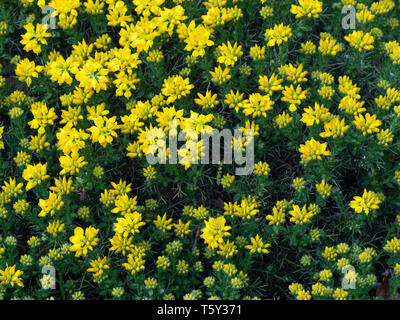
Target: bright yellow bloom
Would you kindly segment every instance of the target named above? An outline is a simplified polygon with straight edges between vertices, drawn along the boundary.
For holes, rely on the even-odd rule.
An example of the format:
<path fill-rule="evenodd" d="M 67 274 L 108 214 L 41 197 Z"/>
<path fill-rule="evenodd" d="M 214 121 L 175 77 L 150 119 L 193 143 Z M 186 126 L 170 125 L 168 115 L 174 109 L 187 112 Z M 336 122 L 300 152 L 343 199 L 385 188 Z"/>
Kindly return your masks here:
<path fill-rule="evenodd" d="M 39 23 L 35 27 L 32 23 L 28 23 L 28 24 L 24 26 L 26 33 L 22 35 L 22 40 L 19 42 L 24 45 L 24 50 L 28 52 L 33 51 L 36 55 L 40 54 L 42 50 L 41 45 L 47 45 L 46 38 L 51 37 L 51 34 L 47 32 L 47 25 L 43 25 Z"/>
<path fill-rule="evenodd" d="M 265 35 L 265 37 L 267 41 L 267 46 L 273 46 L 277 44 L 278 45 L 282 44 L 283 42 L 287 42 L 288 40 L 292 35 L 292 30 L 290 26 L 284 26 L 282 22 L 281 24 L 277 25 L 274 25 L 274 27 L 266 30 Z"/>
<path fill-rule="evenodd" d="M 265 54 L 266 48 L 265 46 L 259 47 L 258 44 L 255 44 L 254 46 L 250 48 L 250 52 L 249 54 L 253 61 L 263 60 L 265 58 Z"/>
<path fill-rule="evenodd" d="M 385 49 L 390 58 L 392 59 L 394 65 L 395 64 L 400 64 L 400 43 L 396 41 L 392 41 L 385 43 Z"/>
<path fill-rule="evenodd" d="M 225 67 L 223 70 L 221 67 L 221 65 L 217 65 L 219 66 L 215 67 L 214 71 L 210 71 L 211 76 L 212 76 L 211 80 L 219 84 L 222 84 L 231 78 L 230 72 L 230 68 L 229 67 Z"/>
<path fill-rule="evenodd" d="M 59 158 L 60 164 L 62 168 L 60 175 L 63 175 L 69 173 L 69 174 L 74 175 L 75 173 L 79 173 L 79 169 L 88 163 L 83 156 L 81 156 L 76 152 L 72 152 L 71 154 L 62 156 Z"/>
<path fill-rule="evenodd" d="M 289 213 L 291 216 L 290 221 L 296 223 L 294 224 L 299 224 L 301 225 L 305 223 L 308 223 L 312 220 L 310 220 L 314 215 L 315 214 L 311 211 L 308 211 L 306 205 L 305 205 L 300 209 L 301 208 L 297 205 L 293 205 L 292 208 L 293 209 L 289 211 Z"/>
<path fill-rule="evenodd" d="M 61 194 L 58 194 L 54 192 L 49 192 L 49 194 L 48 199 L 39 199 L 39 206 L 41 210 L 38 215 L 40 217 L 45 217 L 48 213 L 52 216 L 58 211 L 61 209 L 64 204 L 63 200 L 62 202 Z"/>
<path fill-rule="evenodd" d="M 180 75 L 176 75 L 168 78 L 164 80 L 163 86 L 161 90 L 162 94 L 166 97 L 168 97 L 166 102 L 168 104 L 172 103 L 176 100 L 189 94 L 190 90 L 194 88 L 194 85 L 190 84 L 188 78 L 183 79 Z"/>
<path fill-rule="evenodd" d="M 48 227 L 47 225 L 46 231 L 55 237 L 64 229 L 64 224 L 59 221 L 61 220 L 54 220 L 51 222 L 49 222 Z"/>
<path fill-rule="evenodd" d="M 42 181 L 49 178 L 50 177 L 47 173 L 47 162 L 43 165 L 40 163 L 33 165 L 28 164 L 22 174 L 22 177 L 28 182 L 25 188 L 27 191 L 31 189 L 37 185 L 42 183 Z"/>
<path fill-rule="evenodd" d="M 97 257 L 97 259 L 93 260 L 90 261 L 90 265 L 91 267 L 87 269 L 87 271 L 93 273 L 94 282 L 96 283 L 100 282 L 107 277 L 104 273 L 105 270 L 110 268 L 107 257 L 102 257 L 104 258 Z"/>
<path fill-rule="evenodd" d="M 0 285 L 3 286 L 9 285 L 13 287 L 17 286 L 22 287 L 24 286 L 20 277 L 22 276 L 23 272 L 24 271 L 16 270 L 16 265 L 12 265 L 14 266 L 7 266 L 4 270 L 0 270 Z"/>
<path fill-rule="evenodd" d="M 382 129 L 381 128 L 377 134 L 378 141 L 378 145 L 379 144 L 383 145 L 388 146 L 389 143 L 393 141 L 394 137 L 394 134 L 388 129 L 384 130 Z"/>
<path fill-rule="evenodd" d="M 174 226 L 175 232 L 177 236 L 182 238 L 187 234 L 191 232 L 191 231 L 189 228 L 191 221 L 189 220 L 188 222 L 184 223 L 179 218 L 178 223 L 175 223 Z"/>
<path fill-rule="evenodd" d="M 243 113 L 247 116 L 251 115 L 254 118 L 258 116 L 263 116 L 265 119 L 267 116 L 267 111 L 272 110 L 273 108 L 274 101 L 272 100 L 271 99 L 269 95 L 262 95 L 258 93 L 252 93 L 247 100 L 243 102 Z"/>
<path fill-rule="evenodd" d="M 292 4 L 290 11 L 293 15 L 294 14 L 296 19 L 306 16 L 309 18 L 318 18 L 320 12 L 321 14 L 322 10 L 322 2 L 317 0 L 299 0 L 299 5 L 296 5 Z"/>
<path fill-rule="evenodd" d="M 305 112 L 302 115 L 301 122 L 305 123 L 308 126 L 313 126 L 315 122 L 315 124 L 320 124 L 321 122 L 325 122 L 326 120 L 330 118 L 331 114 L 328 108 L 325 108 L 323 104 L 319 105 L 316 101 L 313 109 L 310 105 L 309 107 L 304 109 Z"/>
<path fill-rule="evenodd" d="M 324 123 L 324 131 L 320 133 L 320 136 L 326 138 L 326 137 L 330 137 L 335 138 L 343 136 L 345 132 L 349 129 L 350 126 L 345 124 L 345 119 L 340 119 L 339 116 L 334 116 L 328 121 Z"/>
<path fill-rule="evenodd" d="M 6 197 L 11 198 L 11 197 L 15 197 L 22 193 L 22 191 L 23 183 L 16 183 L 16 179 L 11 177 L 10 176 L 9 181 L 10 182 L 4 181 L 4 185 L 2 187 Z"/>
<path fill-rule="evenodd" d="M 322 160 L 322 156 L 327 156 L 332 155 L 330 151 L 326 149 L 327 147 L 327 143 L 321 143 L 311 138 L 311 139 L 306 141 L 305 144 L 301 144 L 299 150 L 300 154 L 301 152 L 301 157 L 302 161 L 306 164 L 310 161 L 314 159 Z"/>
<path fill-rule="evenodd" d="M 286 77 L 286 80 L 291 81 L 295 84 L 296 84 L 300 82 L 306 82 L 307 80 L 306 76 L 308 72 L 307 71 L 303 71 L 303 66 L 304 65 L 300 64 L 296 67 L 294 67 L 291 63 L 279 67 L 278 69 L 280 74 Z"/>
<path fill-rule="evenodd" d="M 98 117 L 94 119 L 94 125 L 88 129 L 91 133 L 91 138 L 92 142 L 98 142 L 104 149 L 107 144 L 112 144 L 113 138 L 118 136 L 115 130 L 119 129 L 120 127 L 116 121 L 116 116 L 114 116 L 110 118 L 104 117 Z"/>
<path fill-rule="evenodd" d="M 372 191 L 367 191 L 365 188 L 362 196 L 354 196 L 354 200 L 352 200 L 349 204 L 351 208 L 353 208 L 356 213 L 360 213 L 363 212 L 367 215 L 372 211 L 376 210 L 379 208 L 379 204 L 383 201 L 381 201 L 376 193 Z"/>
<path fill-rule="evenodd" d="M 384 247 L 384 250 L 389 252 L 393 252 L 391 253 L 396 254 L 399 252 L 400 252 L 400 239 L 399 239 L 396 237 L 392 238 L 394 239 L 388 240 Z"/>
<path fill-rule="evenodd" d="M 205 221 L 205 227 L 201 230 L 202 232 L 200 236 L 210 248 L 214 249 L 219 247 L 224 241 L 223 237 L 231 234 L 227 231 L 232 228 L 229 226 L 225 226 L 226 220 L 222 215 L 221 217 L 215 218 L 210 217 L 208 221 Z"/>
<path fill-rule="evenodd" d="M 347 300 L 348 292 L 346 291 L 342 288 L 336 288 L 332 296 L 335 300 Z"/>
<path fill-rule="evenodd" d="M 259 85 L 259 89 L 265 92 L 269 95 L 272 95 L 274 91 L 282 91 L 284 87 L 280 84 L 283 82 L 283 79 L 278 78 L 278 76 L 274 73 L 268 78 L 267 76 L 259 75 L 259 79 L 258 81 Z"/>
<path fill-rule="evenodd" d="M 87 60 L 81 69 L 77 70 L 75 78 L 79 81 L 79 86 L 83 88 L 85 92 L 90 92 L 93 90 L 98 93 L 102 90 L 107 90 L 108 77 L 107 77 L 109 70 L 103 66 L 100 62 L 95 60 L 91 58 L 92 59 Z"/>
<path fill-rule="evenodd" d="M 127 262 L 122 264 L 122 265 L 126 270 L 130 271 L 132 275 L 135 275 L 137 271 L 138 272 L 139 272 L 145 269 L 145 261 L 143 258 L 143 254 L 129 254 L 127 258 L 128 258 Z"/>
<path fill-rule="evenodd" d="M 331 193 L 332 185 L 326 184 L 325 180 L 322 180 L 320 184 L 316 184 L 316 188 L 318 193 L 324 198 L 329 197 Z"/>
<path fill-rule="evenodd" d="M 37 74 L 43 70 L 43 66 L 36 66 L 34 61 L 30 61 L 27 57 L 21 61 L 17 63 L 15 71 L 16 75 L 19 76 L 18 80 L 23 81 L 25 81 L 29 88 L 32 82 L 32 77 L 34 78 L 38 78 L 39 74 Z"/>
<path fill-rule="evenodd" d="M 70 247 L 70 251 L 75 251 L 75 257 L 79 257 L 82 255 L 86 256 L 89 251 L 93 250 L 93 247 L 96 246 L 99 240 L 97 237 L 99 230 L 91 226 L 90 226 L 84 230 L 80 227 L 76 227 L 74 230 L 74 235 L 69 238 L 72 244 Z"/>
<path fill-rule="evenodd" d="M 305 54 L 309 54 L 310 55 L 315 53 L 316 51 L 316 46 L 313 42 L 309 41 L 304 42 L 306 43 L 301 43 L 301 49 L 299 51 Z"/>
<path fill-rule="evenodd" d="M 284 90 L 282 92 L 284 96 L 280 99 L 289 103 L 290 103 L 289 110 L 291 112 L 295 112 L 297 109 L 297 105 L 301 104 L 302 100 L 306 99 L 307 94 L 309 90 L 309 89 L 302 90 L 302 88 L 298 85 L 295 89 L 293 85 L 290 85 L 290 87 L 285 86 Z"/>
<path fill-rule="evenodd" d="M 251 237 L 251 244 L 244 247 L 249 250 L 250 250 L 251 255 L 252 254 L 257 252 L 258 253 L 268 254 L 270 252 L 267 250 L 270 245 L 269 243 L 263 243 L 263 239 L 257 234 L 255 237 Z"/>
<path fill-rule="evenodd" d="M 369 32 L 365 33 L 361 31 L 354 30 L 352 33 L 347 36 L 344 37 L 345 40 L 348 41 L 351 46 L 355 48 L 360 52 L 363 50 L 369 50 L 373 48 L 374 38 Z"/>
<path fill-rule="evenodd" d="M 230 66 L 234 66 L 238 59 L 240 57 L 243 55 L 242 46 L 240 45 L 238 46 L 236 42 L 232 45 L 228 40 L 227 44 L 223 43 L 223 44 L 217 47 L 217 57 L 218 55 L 217 61 L 218 63 L 223 64 L 228 67 Z"/>
<path fill-rule="evenodd" d="M 165 232 L 168 230 L 172 229 L 173 225 L 173 220 L 172 218 L 168 219 L 167 220 L 166 215 L 164 212 L 164 214 L 162 217 L 159 215 L 158 214 L 157 219 L 153 221 L 156 227 L 164 233 Z"/>
<path fill-rule="evenodd" d="M 367 114 L 366 112 L 365 117 L 361 114 L 357 114 L 355 115 L 355 119 L 353 122 L 357 128 L 358 130 L 362 131 L 362 132 L 364 136 L 368 133 L 369 134 L 376 132 L 380 132 L 379 131 L 378 127 L 383 123 L 378 119 L 377 119 L 375 113 L 371 116 L 368 112 Z"/>
<path fill-rule="evenodd" d="M 34 119 L 28 122 L 29 126 L 34 129 L 38 129 L 38 133 L 43 135 L 45 131 L 45 127 L 49 125 L 53 125 L 55 120 L 57 119 L 57 116 L 55 112 L 53 107 L 49 109 L 48 108 L 45 102 L 37 102 L 37 103 L 33 103 L 31 106 L 31 111 L 33 115 Z"/>
<path fill-rule="evenodd" d="M 142 221 L 142 216 L 139 212 L 135 211 L 132 213 L 127 213 L 122 216 L 124 217 L 118 217 L 116 223 L 114 223 L 115 229 L 114 228 L 115 233 L 120 234 L 121 234 L 126 238 L 130 236 L 130 235 L 134 235 L 140 232 L 139 228 L 145 225 L 145 222 Z"/>
<path fill-rule="evenodd" d="M 339 44 L 337 42 L 330 34 L 325 33 L 321 33 L 320 38 L 318 50 L 324 55 L 335 55 L 339 52 L 343 50 L 343 47 Z"/>
<path fill-rule="evenodd" d="M 212 94 L 212 92 L 208 90 L 207 90 L 205 95 L 200 94 L 202 93 L 197 93 L 198 97 L 199 98 L 194 99 L 195 103 L 198 105 L 202 106 L 203 109 L 212 108 L 213 108 L 220 103 L 219 102 L 217 99 L 217 94 Z"/>
<path fill-rule="evenodd" d="M 213 29 L 207 27 L 201 24 L 196 27 L 193 19 L 187 28 L 187 31 L 184 37 L 184 41 L 186 44 L 184 50 L 188 51 L 192 51 L 192 57 L 201 57 L 205 55 L 205 49 L 210 46 L 214 45 L 214 42 L 210 38 L 213 32 Z M 178 30 L 179 32 L 179 27 Z"/>

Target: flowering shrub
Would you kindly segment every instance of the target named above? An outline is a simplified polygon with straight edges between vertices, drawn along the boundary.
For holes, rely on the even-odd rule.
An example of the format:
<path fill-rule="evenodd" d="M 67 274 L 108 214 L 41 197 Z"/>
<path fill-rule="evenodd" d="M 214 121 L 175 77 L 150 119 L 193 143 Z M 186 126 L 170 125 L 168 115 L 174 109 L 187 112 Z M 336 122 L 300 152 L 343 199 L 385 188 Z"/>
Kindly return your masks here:
<path fill-rule="evenodd" d="M 400 286 L 400 146 L 400 36 L 399 29 L 400 3 L 396 0 L 356 1 L 276 0 L 2 0 L 0 6 L 0 296 L 4 299 L 325 299 L 373 299 L 381 297 L 379 283 L 390 273 L 390 296 L 395 297 Z M 205 137 L 194 139 L 198 134 L 218 130 L 237 131 L 242 134 L 227 138 L 231 151 L 255 162 L 250 171 L 239 175 L 236 169 L 244 164 L 219 159 L 208 164 L 200 163 L 208 145 Z M 174 160 L 171 147 L 182 131 L 190 132 L 180 142 Z M 148 160 L 157 155 L 158 163 Z"/>

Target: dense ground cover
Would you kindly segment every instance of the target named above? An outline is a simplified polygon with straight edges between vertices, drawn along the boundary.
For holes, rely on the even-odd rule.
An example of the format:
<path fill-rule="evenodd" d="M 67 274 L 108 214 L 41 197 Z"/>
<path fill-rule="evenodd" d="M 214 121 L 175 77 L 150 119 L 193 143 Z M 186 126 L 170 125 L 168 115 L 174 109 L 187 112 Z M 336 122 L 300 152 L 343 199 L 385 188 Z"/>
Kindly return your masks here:
<path fill-rule="evenodd" d="M 0 295 L 5 299 L 356 299 L 396 298 L 400 284 L 400 146 L 400 63 L 399 0 L 338 1 L 236 0 L 2 0 L 0 4 Z M 205 140 L 193 136 L 216 129 L 243 134 L 232 138 L 232 152 L 254 158 L 254 167 L 249 174 L 237 174 L 243 163 L 220 161 L 206 165 L 198 160 L 205 151 Z M 184 131 L 193 133 L 179 143 L 177 164 L 171 163 L 171 142 Z M 167 160 L 165 164 L 148 162 L 151 155 Z"/>

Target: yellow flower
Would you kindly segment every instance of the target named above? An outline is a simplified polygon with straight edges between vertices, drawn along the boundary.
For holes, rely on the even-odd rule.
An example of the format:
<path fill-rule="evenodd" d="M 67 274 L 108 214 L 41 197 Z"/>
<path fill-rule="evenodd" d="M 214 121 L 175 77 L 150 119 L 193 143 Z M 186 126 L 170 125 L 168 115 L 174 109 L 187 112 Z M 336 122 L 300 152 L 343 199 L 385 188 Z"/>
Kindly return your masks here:
<path fill-rule="evenodd" d="M 200 236 L 210 248 L 214 249 L 219 247 L 224 241 L 223 237 L 231 234 L 227 231 L 231 229 L 231 226 L 225 226 L 226 220 L 222 215 L 221 217 L 215 218 L 210 217 L 208 221 L 205 221 L 205 227 L 200 231 L 202 232 Z"/>
<path fill-rule="evenodd" d="M 104 149 L 107 144 L 112 144 L 113 138 L 118 136 L 115 130 L 119 129 L 120 125 L 117 124 L 116 120 L 116 116 L 109 118 L 100 116 L 94 119 L 94 125 L 88 129 L 91 133 L 91 138 L 92 142 L 98 142 Z"/>
<path fill-rule="evenodd" d="M 306 16 L 309 18 L 318 18 L 320 12 L 321 14 L 322 10 L 322 2 L 317 0 L 299 0 L 299 5 L 296 5 L 292 4 L 290 11 L 293 15 L 294 14 L 296 19 Z"/>
<path fill-rule="evenodd" d="M 214 71 L 210 71 L 211 76 L 212 76 L 211 80 L 219 84 L 222 84 L 231 78 L 230 72 L 230 68 L 229 67 L 225 67 L 223 70 L 221 67 L 221 65 L 217 65 L 219 66 L 215 67 Z"/>
<path fill-rule="evenodd" d="M 198 105 L 202 106 L 203 109 L 212 108 L 213 108 L 220 103 L 219 102 L 217 99 L 217 94 L 212 94 L 212 92 L 208 90 L 207 90 L 205 95 L 203 95 L 200 93 L 196 94 L 198 95 L 198 98 L 194 99 L 195 103 Z"/>
<path fill-rule="evenodd" d="M 39 199 L 39 207 L 42 209 L 38 215 L 39 217 L 43 217 L 49 214 L 52 216 L 54 215 L 56 211 L 60 210 L 64 204 L 62 200 L 61 195 L 54 192 L 49 192 L 49 196 L 48 199 Z"/>
<path fill-rule="evenodd" d="M 265 58 L 265 54 L 266 48 L 265 46 L 259 47 L 258 44 L 255 44 L 254 46 L 250 48 L 250 52 L 249 54 L 253 61 L 263 60 Z"/>
<path fill-rule="evenodd" d="M 267 111 L 272 110 L 273 108 L 274 101 L 272 100 L 271 99 L 269 95 L 262 95 L 258 93 L 253 93 L 249 96 L 248 100 L 244 101 L 243 106 L 243 112 L 246 116 L 250 115 L 254 118 L 257 116 L 263 116 L 264 118 L 267 117 Z"/>
<path fill-rule="evenodd" d="M 327 269 L 325 269 L 319 272 L 319 277 L 321 281 L 324 281 L 328 282 L 330 281 L 333 275 L 331 270 Z"/>
<path fill-rule="evenodd" d="M 255 237 L 251 237 L 251 244 L 244 247 L 249 250 L 250 250 L 251 255 L 252 254 L 257 252 L 258 253 L 268 254 L 270 252 L 266 249 L 271 245 L 267 243 L 265 244 L 263 243 L 263 239 L 257 234 Z"/>
<path fill-rule="evenodd" d="M 91 58 L 87 60 L 81 69 L 77 70 L 75 78 L 79 82 L 79 86 L 83 88 L 85 92 L 90 92 L 93 90 L 98 93 L 102 90 L 106 90 L 108 81 L 109 81 L 107 76 L 109 71 L 106 67 L 105 69 L 100 62 Z"/>
<path fill-rule="evenodd" d="M 387 241 L 386 245 L 384 246 L 384 250 L 387 251 L 391 252 L 395 254 L 398 254 L 396 253 L 400 252 L 400 240 L 396 237 L 395 237 L 392 239 Z"/>
<path fill-rule="evenodd" d="M 47 42 L 45 38 L 51 37 L 51 34 L 47 32 L 47 25 L 43 25 L 39 23 L 35 27 L 32 23 L 28 23 L 28 24 L 24 26 L 26 33 L 22 35 L 22 40 L 19 42 L 24 45 L 24 50 L 28 52 L 33 51 L 36 55 L 40 54 L 42 50 L 41 45 L 47 45 Z"/>
<path fill-rule="evenodd" d="M 59 158 L 60 164 L 62 168 L 60 175 L 65 175 L 63 174 L 69 173 L 72 175 L 76 174 L 74 173 L 79 173 L 79 169 L 88 163 L 83 156 L 81 156 L 76 152 L 72 152 L 71 154 L 62 156 Z"/>
<path fill-rule="evenodd" d="M 311 298 L 310 292 L 306 290 L 300 290 L 297 292 L 297 296 L 296 299 L 299 300 L 310 300 Z"/>
<path fill-rule="evenodd" d="M 37 185 L 42 183 L 42 181 L 49 178 L 50 177 L 47 173 L 47 162 L 43 165 L 40 163 L 33 165 L 28 164 L 22 174 L 22 177 L 28 182 L 25 188 L 27 191 L 31 189 Z"/>
<path fill-rule="evenodd" d="M 271 170 L 268 164 L 268 163 L 260 161 L 254 165 L 254 169 L 253 173 L 256 175 L 258 175 L 263 176 L 261 175 L 267 176 Z"/>
<path fill-rule="evenodd" d="M 337 254 L 335 247 L 325 247 L 324 252 L 322 254 L 323 257 L 329 261 L 331 261 L 336 260 Z"/>
<path fill-rule="evenodd" d="M 156 227 L 164 233 L 165 232 L 173 227 L 173 220 L 172 218 L 168 219 L 167 220 L 166 215 L 165 213 L 162 217 L 159 215 L 158 215 L 156 220 L 153 221 Z"/>
<path fill-rule="evenodd" d="M 37 78 L 38 78 L 39 74 L 37 74 L 43 70 L 43 66 L 36 66 L 34 61 L 30 61 L 27 57 L 21 61 L 17 63 L 15 71 L 16 75 L 19 76 L 18 80 L 23 81 L 24 80 L 29 88 L 32 82 L 32 77 Z"/>
<path fill-rule="evenodd" d="M 302 88 L 298 85 L 295 90 L 295 88 L 291 84 L 290 87 L 285 86 L 284 90 L 282 92 L 284 96 L 280 99 L 289 103 L 290 103 L 289 110 L 291 112 L 295 112 L 297 109 L 297 105 L 301 104 L 302 100 L 306 99 L 307 94 L 309 90 L 309 89 L 302 90 Z"/>
<path fill-rule="evenodd" d="M 282 91 L 284 87 L 280 84 L 283 82 L 283 79 L 279 79 L 278 76 L 274 73 L 268 78 L 267 76 L 259 75 L 259 79 L 258 81 L 259 85 L 259 89 L 265 92 L 269 95 L 272 95 L 274 91 Z"/>
<path fill-rule="evenodd" d="M 325 108 L 323 104 L 319 105 L 316 101 L 315 103 L 314 110 L 310 105 L 309 107 L 303 110 L 305 111 L 302 115 L 301 122 L 305 123 L 308 126 L 313 126 L 315 122 L 315 124 L 320 124 L 321 122 L 325 122 L 326 120 L 330 118 L 331 114 L 328 108 Z"/>
<path fill-rule="evenodd" d="M 332 155 L 330 151 L 326 149 L 327 147 L 327 143 L 321 143 L 311 138 L 312 139 L 306 141 L 305 144 L 301 144 L 299 150 L 301 154 L 301 158 L 303 163 L 307 164 L 310 161 L 314 159 L 322 160 L 322 156 L 327 156 Z"/>
<path fill-rule="evenodd" d="M 277 25 L 274 25 L 274 27 L 266 30 L 265 35 L 265 37 L 267 41 L 267 46 L 273 46 L 277 44 L 278 45 L 282 44 L 283 42 L 287 42 L 288 40 L 292 35 L 292 30 L 290 26 L 284 26 L 282 22 L 281 24 Z"/>
<path fill-rule="evenodd" d="M 351 208 L 353 208 L 356 213 L 360 213 L 363 212 L 367 215 L 372 211 L 378 209 L 379 205 L 382 201 L 381 201 L 376 193 L 372 191 L 367 191 L 365 188 L 362 196 L 354 196 L 354 200 L 352 200 L 349 204 Z"/>
<path fill-rule="evenodd" d="M 293 209 L 289 211 L 289 213 L 291 216 L 290 221 L 295 223 L 296 224 L 300 224 L 309 223 L 311 218 L 315 215 L 314 214 L 312 211 L 308 211 L 306 205 L 303 206 L 301 210 L 298 205 L 293 205 L 292 208 Z"/>
<path fill-rule="evenodd" d="M 322 180 L 320 184 L 316 184 L 316 188 L 318 193 L 324 198 L 329 197 L 331 193 L 332 185 L 326 184 L 325 180 Z"/>
<path fill-rule="evenodd" d="M 400 64 L 400 43 L 396 41 L 390 41 L 386 43 L 385 44 L 385 49 L 390 58 L 392 59 L 394 65 L 395 64 Z"/>
<path fill-rule="evenodd" d="M 187 223 L 183 223 L 180 218 L 178 221 L 179 222 L 174 224 L 175 232 L 177 236 L 182 238 L 187 234 L 191 232 L 191 231 L 189 228 L 191 222 L 190 219 Z"/>
<path fill-rule="evenodd" d="M 291 63 L 279 67 L 278 69 L 280 74 L 285 76 L 287 81 L 291 81 L 295 84 L 299 83 L 300 82 L 306 82 L 307 80 L 306 76 L 308 72 L 307 71 L 303 71 L 303 65 L 299 63 L 298 67 L 294 67 Z"/>
<path fill-rule="evenodd" d="M 12 287 L 16 286 L 23 287 L 22 279 L 20 277 L 22 276 L 23 272 L 24 271 L 16 270 L 16 265 L 12 265 L 14 266 L 7 266 L 4 270 L 0 270 L 0 285 L 2 286 L 9 285 Z"/>
<path fill-rule="evenodd" d="M 343 47 L 339 44 L 337 42 L 330 34 L 325 33 L 321 33 L 320 38 L 318 50 L 324 55 L 335 55 L 339 52 L 343 50 Z"/>
<path fill-rule="evenodd" d="M 115 233 L 120 234 L 122 234 L 125 238 L 129 236 L 130 235 L 134 235 L 140 232 L 139 228 L 145 225 L 145 222 L 142 221 L 142 216 L 139 212 L 135 211 L 132 213 L 127 213 L 122 217 L 118 217 L 116 223 L 114 223 L 115 229 L 114 228 Z"/>
<path fill-rule="evenodd" d="M 49 110 L 45 102 L 38 102 L 37 103 L 33 103 L 31 106 L 31 111 L 33 115 L 34 119 L 28 122 L 29 126 L 34 129 L 38 129 L 38 133 L 43 135 L 45 131 L 45 127 L 49 125 L 53 125 L 55 120 L 57 119 L 57 115 L 55 113 L 54 108 L 50 108 Z"/>
<path fill-rule="evenodd" d="M 190 84 L 188 78 L 183 79 L 180 75 L 176 75 L 168 78 L 164 80 L 163 86 L 161 90 L 162 94 L 166 97 L 168 97 L 166 103 L 168 104 L 172 103 L 176 100 L 189 94 L 191 89 L 194 88 L 194 85 Z"/>
<path fill-rule="evenodd" d="M 347 300 L 348 292 L 346 291 L 342 288 L 336 288 L 332 296 L 335 300 Z"/>
<path fill-rule="evenodd" d="M 345 119 L 340 119 L 339 116 L 335 116 L 328 121 L 324 123 L 324 131 L 320 133 L 320 136 L 326 138 L 326 137 L 330 137 L 335 138 L 343 136 L 345 132 L 349 129 L 350 126 L 345 124 Z"/>
<path fill-rule="evenodd" d="M 103 13 L 103 10 L 104 4 L 103 0 L 86 0 L 86 2 L 84 2 L 85 10 L 87 13 L 92 14 L 99 14 Z"/>
<path fill-rule="evenodd" d="M 130 271 L 132 275 L 135 275 L 135 273 L 141 271 L 145 269 L 144 263 L 145 265 L 145 261 L 143 258 L 143 254 L 129 254 L 127 258 L 128 258 L 127 262 L 122 264 L 122 265 L 126 270 Z"/>
<path fill-rule="evenodd" d="M 383 145 L 388 146 L 389 143 L 393 141 L 394 135 L 389 129 L 383 130 L 384 129 L 380 129 L 378 133 L 377 132 L 378 144 L 379 144 Z"/>
<path fill-rule="evenodd" d="M 79 257 L 82 255 L 86 256 L 89 251 L 93 250 L 93 247 L 97 245 L 99 239 L 96 237 L 99 231 L 99 230 L 91 226 L 90 226 L 84 230 L 80 227 L 76 227 L 74 230 L 74 235 L 69 238 L 72 244 L 70 247 L 70 251 L 75 251 L 75 257 Z"/>
<path fill-rule="evenodd" d="M 205 55 L 205 48 L 214 45 L 214 42 L 210 38 L 213 32 L 213 29 L 207 27 L 201 24 L 195 27 L 195 22 L 196 21 L 192 20 L 187 28 L 187 32 L 184 36 L 184 41 L 186 44 L 184 50 L 188 51 L 192 51 L 192 57 L 201 57 Z M 186 28 L 186 25 L 182 24 L 180 25 Z M 179 34 L 179 27 L 178 32 Z"/>
<path fill-rule="evenodd" d="M 4 181 L 4 186 L 3 184 L 2 188 L 6 196 L 7 197 L 12 198 L 10 197 L 15 197 L 22 193 L 22 191 L 23 183 L 16 183 L 16 179 L 11 177 L 10 176 L 9 181 L 10 182 Z"/>
<path fill-rule="evenodd" d="M 51 222 L 50 221 L 46 229 L 46 231 L 55 237 L 64 229 L 64 224 L 59 221 L 61 220 L 55 220 Z"/>
<path fill-rule="evenodd" d="M 223 64 L 228 67 L 230 66 L 234 66 L 240 56 L 241 57 L 243 54 L 241 45 L 238 46 L 236 42 L 232 45 L 228 40 L 227 44 L 224 43 L 217 48 L 217 57 L 218 55 L 217 61 L 218 63 Z"/>
<path fill-rule="evenodd" d="M 373 48 L 374 38 L 369 32 L 365 33 L 361 31 L 354 30 L 352 33 L 347 36 L 344 37 L 345 40 L 348 41 L 351 46 L 355 48 L 360 52 L 363 50 L 369 50 Z"/>
<path fill-rule="evenodd" d="M 353 122 L 357 128 L 358 130 L 362 131 L 362 132 L 364 136 L 368 133 L 369 134 L 376 132 L 380 132 L 379 131 L 378 127 L 383 123 L 381 121 L 377 119 L 375 113 L 371 116 L 368 112 L 367 114 L 366 112 L 365 117 L 361 114 L 357 114 L 355 115 L 355 119 Z"/>
<path fill-rule="evenodd" d="M 277 226 L 284 223 L 286 221 L 285 214 L 285 208 L 281 207 L 276 205 L 275 207 L 274 205 L 272 215 L 270 214 L 266 216 L 266 220 L 267 220 L 270 222 L 267 224 L 272 225 L 277 225 Z"/>

